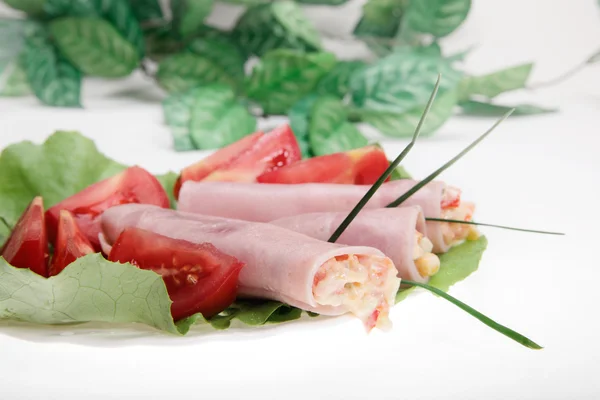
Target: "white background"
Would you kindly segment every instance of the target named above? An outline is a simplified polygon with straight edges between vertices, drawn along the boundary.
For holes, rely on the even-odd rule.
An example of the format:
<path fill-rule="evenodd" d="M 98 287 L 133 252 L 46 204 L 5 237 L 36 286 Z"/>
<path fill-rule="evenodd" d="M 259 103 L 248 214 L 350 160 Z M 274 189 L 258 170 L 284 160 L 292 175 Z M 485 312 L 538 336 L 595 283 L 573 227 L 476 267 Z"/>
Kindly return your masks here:
<path fill-rule="evenodd" d="M 478 272 L 451 289 L 453 295 L 546 347 L 540 351 L 528 350 L 498 334 L 442 300 L 422 292 L 394 308 L 392 316 L 395 326 L 391 333 L 374 332 L 367 336 L 358 322 L 347 317 L 304 321 L 258 329 L 237 329 L 224 332 L 196 331 L 184 338 L 170 337 L 149 329 L 92 325 L 72 329 L 42 328 L 12 323 L 0 325 L 0 398 L 5 399 L 49 399 L 188 398 L 441 399 L 600 399 L 600 338 L 597 245 L 600 130 L 600 66 L 592 67 L 558 87 L 502 97 L 498 100 L 514 101 L 526 100 L 560 108 L 560 113 L 544 116 L 511 118 L 481 145 L 442 176 L 447 181 L 464 188 L 464 197 L 477 200 L 479 221 L 567 232 L 564 238 L 485 229 L 490 242 Z M 169 132 L 162 124 L 160 101 L 163 94 L 140 76 L 117 82 L 87 80 L 84 89 L 85 110 L 50 109 L 39 105 L 35 99 L 0 99 L 0 147 L 25 139 L 41 141 L 55 129 L 76 129 L 95 139 L 101 150 L 120 161 L 144 166 L 154 172 L 178 169 L 199 157 L 198 153 L 176 154 L 170 150 Z M 478 46 L 467 60 L 467 70 L 479 73 L 526 61 L 536 61 L 532 82 L 547 80 L 587 57 L 600 46 L 600 11 L 595 0 L 476 0 L 466 25 L 443 43 L 449 51 Z M 433 137 L 421 140 L 407 159 L 407 168 L 419 177 L 430 172 L 494 123 L 491 119 L 455 117 Z M 330 35 L 347 35 L 359 16 L 360 3 L 344 6 L 345 13 L 309 10 Z M 404 142 L 385 141 L 389 157 L 398 153 Z M 337 47 L 347 58 L 362 52 L 358 47 Z M 225 25 L 228 18 L 214 18 Z"/>

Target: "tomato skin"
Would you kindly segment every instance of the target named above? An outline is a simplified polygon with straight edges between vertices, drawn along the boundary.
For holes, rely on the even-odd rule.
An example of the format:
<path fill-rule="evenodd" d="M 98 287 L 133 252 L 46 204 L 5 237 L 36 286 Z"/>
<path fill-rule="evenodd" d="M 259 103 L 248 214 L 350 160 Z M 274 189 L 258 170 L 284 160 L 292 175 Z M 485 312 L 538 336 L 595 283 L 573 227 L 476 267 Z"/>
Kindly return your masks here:
<path fill-rule="evenodd" d="M 55 250 L 49 268 L 49 276 L 54 276 L 58 274 L 76 259 L 95 252 L 94 248 L 87 238 L 80 230 L 72 213 L 66 210 L 61 210 L 58 225 L 58 230 Z"/>
<path fill-rule="evenodd" d="M 362 148 L 349 151 L 347 153 L 354 161 L 354 172 L 355 176 L 354 183 L 360 185 L 373 185 L 385 171 L 389 167 L 390 163 L 382 149 L 376 146 L 367 146 Z"/>
<path fill-rule="evenodd" d="M 138 228 L 126 228 L 114 243 L 108 259 L 114 262 L 130 262 L 142 269 L 151 270 L 162 276 L 172 301 L 171 312 L 175 321 L 179 320 L 199 312 L 208 318 L 224 310 L 235 300 L 239 274 L 244 264 L 233 257 L 223 253 L 210 243 L 196 244 L 183 240 L 171 238 Z"/>
<path fill-rule="evenodd" d="M 288 184 L 311 183 L 329 183 L 348 184 L 371 185 L 379 178 L 388 167 L 389 163 L 383 151 L 378 146 L 368 146 L 358 149 L 310 158 L 274 171 L 266 173 L 258 177 L 257 181 L 261 183 L 281 183 Z"/>
<path fill-rule="evenodd" d="M 48 276 L 47 262 L 48 254 L 48 241 L 45 223 L 43 200 L 39 195 L 30 204 L 21 216 L 0 252 L 6 261 L 15 267 L 22 268 L 28 268 L 40 275 L 46 277 Z"/>
<path fill-rule="evenodd" d="M 178 198 L 180 186 L 187 180 L 202 181 L 256 182 L 257 177 L 267 172 L 273 171 L 301 160 L 301 152 L 294 134 L 289 125 L 284 124 L 266 134 L 262 133 L 251 141 L 245 142 L 246 148 L 227 162 L 222 164 L 207 175 L 197 173 L 185 172 L 189 169 L 199 168 L 203 161 L 186 168 L 181 174 L 175 189 L 175 194 Z M 222 151 L 228 150 L 229 146 L 211 156 L 219 156 Z"/>
<path fill-rule="evenodd" d="M 221 149 L 196 163 L 189 166 L 182 170 L 180 175 L 177 180 L 174 189 L 175 198 L 178 198 L 182 183 L 189 180 L 194 181 L 200 181 L 217 169 L 222 167 L 244 152 L 251 148 L 264 134 L 261 130 L 239 140 Z"/>
<path fill-rule="evenodd" d="M 352 160 L 344 153 L 337 153 L 304 160 L 277 170 L 260 175 L 256 180 L 260 183 L 283 183 L 290 184 L 311 183 L 315 182 L 324 183 L 329 183 L 350 184 L 354 183 L 353 168 Z"/>
<path fill-rule="evenodd" d="M 167 194 L 158 180 L 144 168 L 133 166 L 118 174 L 90 186 L 50 208 L 46 213 L 46 221 L 49 239 L 52 243 L 56 242 L 60 211 L 65 210 L 70 211 L 74 216 L 78 226 L 90 242 L 96 251 L 101 251 L 98 235 L 101 231 L 100 222 L 101 213 L 110 207 L 122 204 L 133 203 L 149 204 L 169 208 L 170 204 Z"/>

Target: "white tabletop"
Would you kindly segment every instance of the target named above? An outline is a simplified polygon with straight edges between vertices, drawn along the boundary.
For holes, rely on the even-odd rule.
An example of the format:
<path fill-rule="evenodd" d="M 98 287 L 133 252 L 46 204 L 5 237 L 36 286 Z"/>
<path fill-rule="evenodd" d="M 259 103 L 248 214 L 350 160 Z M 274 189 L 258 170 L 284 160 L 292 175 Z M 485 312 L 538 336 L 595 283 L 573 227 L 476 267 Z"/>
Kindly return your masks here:
<path fill-rule="evenodd" d="M 547 106 L 559 106 L 561 112 L 542 116 L 511 118 L 475 150 L 441 176 L 444 180 L 464 189 L 464 197 L 476 200 L 478 221 L 567 232 L 567 237 L 557 237 L 484 229 L 490 243 L 477 272 L 451 289 L 450 293 L 502 323 L 522 333 L 546 348 L 539 351 L 529 350 L 495 332 L 441 299 L 420 292 L 392 310 L 393 329 L 389 334 L 376 331 L 366 335 L 359 322 L 348 317 L 303 321 L 256 329 L 234 329 L 227 331 L 195 331 L 180 339 L 143 328 L 86 325 L 70 329 L 37 327 L 19 324 L 0 324 L 0 398 L 5 399 L 27 399 L 212 398 L 418 399 L 597 399 L 600 395 L 599 365 L 600 353 L 599 293 L 600 265 L 596 257 L 600 160 L 600 72 L 596 66 L 555 88 L 505 97 L 506 101 L 531 100 Z M 175 154 L 170 148 L 170 135 L 163 125 L 159 101 L 163 95 L 139 75 L 115 83 L 89 79 L 85 84 L 85 110 L 54 109 L 40 106 L 35 99 L 0 99 L 0 147 L 25 139 L 40 142 L 56 129 L 78 130 L 95 140 L 101 151 L 123 163 L 141 165 L 156 173 L 179 169 L 200 157 L 200 153 Z M 486 118 L 455 117 L 433 137 L 421 140 L 407 159 L 406 166 L 417 177 L 429 173 L 494 123 Z M 392 158 L 405 142 L 385 140 L 385 150 Z"/>

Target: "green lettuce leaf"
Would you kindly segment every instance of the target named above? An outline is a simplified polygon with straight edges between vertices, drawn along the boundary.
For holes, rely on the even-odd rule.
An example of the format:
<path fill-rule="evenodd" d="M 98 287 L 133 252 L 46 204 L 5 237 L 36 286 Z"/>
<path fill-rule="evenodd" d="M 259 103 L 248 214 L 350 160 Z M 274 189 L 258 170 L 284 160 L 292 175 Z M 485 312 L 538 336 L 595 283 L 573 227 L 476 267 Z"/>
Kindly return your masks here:
<path fill-rule="evenodd" d="M 160 276 L 153 272 L 141 270 L 130 264 L 121 264 L 108 262 L 98 253 L 79 258 L 58 275 L 47 279 L 29 270 L 12 267 L 4 259 L 0 258 L 0 318 L 44 324 L 59 324 L 91 321 L 114 322 L 134 322 L 143 323 L 173 333 L 178 333 L 170 313 L 171 302 L 167 294 L 165 285 Z"/>
<path fill-rule="evenodd" d="M 478 240 L 472 241 L 467 241 L 460 245 L 453 248 L 445 254 L 440 255 L 440 259 L 441 265 L 440 270 L 436 275 L 431 278 L 429 284 L 441 290 L 446 291 L 453 285 L 465 279 L 472 273 L 476 271 L 479 265 L 482 255 L 488 244 L 486 236 L 482 236 Z"/>
<path fill-rule="evenodd" d="M 10 146 L 3 150 L 0 156 L 0 215 L 13 225 L 32 199 L 38 195 L 42 195 L 47 208 L 72 195 L 82 190 L 91 184 L 120 172 L 125 167 L 98 152 L 93 142 L 76 132 L 61 132 L 51 135 L 43 145 L 37 145 L 28 141 L 21 142 Z"/>
<path fill-rule="evenodd" d="M 467 241 L 457 246 L 452 248 L 447 253 L 439 255 L 441 264 L 439 272 L 431 278 L 428 284 L 441 290 L 447 292 L 451 286 L 465 279 L 470 275 L 477 270 L 482 256 L 487 246 L 488 242 L 486 237 L 482 236 L 478 240 L 472 241 Z M 396 297 L 396 303 L 403 300 L 414 291 L 415 287 L 410 287 L 399 291 Z"/>

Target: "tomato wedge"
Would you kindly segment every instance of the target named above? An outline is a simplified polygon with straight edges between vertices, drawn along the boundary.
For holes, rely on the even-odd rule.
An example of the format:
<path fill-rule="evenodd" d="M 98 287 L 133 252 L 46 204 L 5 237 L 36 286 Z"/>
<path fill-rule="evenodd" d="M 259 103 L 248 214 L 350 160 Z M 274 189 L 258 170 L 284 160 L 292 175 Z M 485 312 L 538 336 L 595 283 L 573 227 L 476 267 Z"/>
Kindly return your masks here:
<path fill-rule="evenodd" d="M 174 189 L 174 194 L 177 199 L 182 183 L 189 180 L 194 181 L 199 181 L 203 179 L 212 172 L 230 162 L 235 158 L 252 147 L 265 133 L 258 131 L 239 140 L 225 147 L 196 163 L 184 169 L 177 180 Z"/>
<path fill-rule="evenodd" d="M 128 228 L 122 232 L 113 246 L 108 259 L 114 262 L 130 262 L 142 269 L 151 270 L 161 275 L 166 285 L 167 290 L 172 301 L 171 312 L 175 321 L 200 312 L 207 318 L 222 311 L 235 300 L 239 273 L 244 264 L 233 257 L 223 253 L 211 244 L 196 244 L 186 241 L 171 238 L 138 228 Z"/>
<path fill-rule="evenodd" d="M 301 160 L 301 153 L 297 141 L 289 125 L 285 124 L 266 134 L 261 134 L 251 140 L 244 142 L 246 148 L 228 161 L 215 168 L 210 174 L 205 174 L 206 170 L 204 160 L 184 169 L 175 188 L 175 196 L 178 197 L 180 186 L 187 180 L 200 181 L 198 180 L 216 181 L 255 182 L 257 177 L 267 172 L 273 171 Z M 247 137 L 217 152 L 212 157 L 226 151 L 226 155 L 221 158 L 226 159 L 232 152 L 229 148 L 247 139 Z M 197 170 L 201 172 L 193 172 Z"/>
<path fill-rule="evenodd" d="M 48 276 L 47 264 L 48 252 L 48 242 L 45 223 L 43 200 L 41 197 L 35 197 L 18 221 L 11 234 L 1 250 L 0 253 L 5 260 L 12 265 L 19 268 L 28 268 L 40 275 L 46 277 Z"/>
<path fill-rule="evenodd" d="M 94 248 L 87 238 L 80 230 L 72 213 L 66 210 L 61 210 L 58 225 L 58 231 L 55 249 L 49 269 L 49 276 L 53 276 L 58 274 L 67 266 L 78 258 L 95 252 Z"/>
<path fill-rule="evenodd" d="M 330 183 L 349 184 L 370 185 L 374 183 L 388 167 L 389 163 L 383 150 L 376 146 L 367 146 L 355 150 L 316 157 L 304 160 L 261 175 L 256 180 L 261 183 L 283 183 L 288 184 L 311 183 Z"/>
<path fill-rule="evenodd" d="M 167 194 L 158 180 L 151 174 L 142 168 L 136 166 L 129 168 L 115 176 L 96 183 L 50 208 L 46 213 L 46 219 L 49 237 L 52 243 L 55 243 L 58 227 L 60 211 L 65 210 L 70 211 L 74 216 L 78 226 L 97 252 L 101 250 L 98 234 L 100 233 L 100 217 L 103 211 L 113 206 L 129 203 L 136 203 L 156 205 L 167 209 L 170 204 Z"/>

